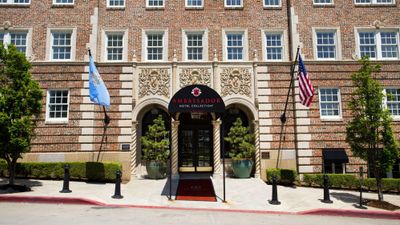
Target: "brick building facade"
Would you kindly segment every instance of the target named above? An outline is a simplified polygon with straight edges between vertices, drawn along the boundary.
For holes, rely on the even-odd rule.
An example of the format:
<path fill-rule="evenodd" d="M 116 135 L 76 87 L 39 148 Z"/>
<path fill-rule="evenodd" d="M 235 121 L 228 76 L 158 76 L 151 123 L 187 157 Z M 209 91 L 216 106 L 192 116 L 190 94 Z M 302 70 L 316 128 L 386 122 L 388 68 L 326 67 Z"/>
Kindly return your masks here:
<path fill-rule="evenodd" d="M 400 141 L 400 1 L 356 0 L 217 0 L 102 0 L 98 1 L 60 0 L 5 0 L 0 3 L 0 40 L 4 43 L 15 43 L 30 59 L 33 66 L 32 72 L 45 93 L 43 112 L 39 122 L 31 152 L 23 158 L 27 161 L 87 161 L 99 159 L 103 161 L 119 161 L 123 163 L 125 180 L 132 174 L 138 177 L 145 175 L 140 146 L 140 137 L 153 115 L 166 114 L 170 98 L 182 87 L 192 84 L 204 84 L 216 90 L 225 101 L 228 116 L 221 120 L 215 120 L 213 115 L 204 115 L 206 136 L 192 127 L 197 123 L 182 115 L 170 121 L 173 174 L 178 174 L 187 170 L 182 154 L 184 130 L 190 130 L 193 139 L 207 139 L 208 151 L 202 168 L 197 157 L 193 171 L 201 171 L 210 167 L 213 173 L 221 173 L 221 136 L 229 128 L 229 118 L 241 117 L 256 135 L 255 176 L 265 177 L 265 169 L 277 167 L 296 169 L 300 173 L 321 173 L 324 166 L 324 151 L 345 151 L 350 161 L 344 165 L 325 165 L 325 171 L 355 173 L 364 162 L 353 156 L 345 140 L 345 125 L 351 119 L 347 104 L 353 89 L 350 76 L 360 68 L 357 58 L 368 53 L 373 61 L 382 65 L 382 72 L 375 76 L 388 91 L 397 96 L 394 101 L 384 103 L 391 109 L 394 119 L 393 123 L 396 139 Z M 299 104 L 297 87 L 294 105 L 289 97 L 286 126 L 283 141 L 280 145 L 281 129 L 280 117 L 283 111 L 290 79 L 290 70 L 298 45 L 317 94 L 309 109 Z M 98 69 L 110 93 L 112 106 L 108 112 L 111 122 L 104 136 L 102 107 L 90 103 L 88 87 L 88 48 L 90 48 Z"/>

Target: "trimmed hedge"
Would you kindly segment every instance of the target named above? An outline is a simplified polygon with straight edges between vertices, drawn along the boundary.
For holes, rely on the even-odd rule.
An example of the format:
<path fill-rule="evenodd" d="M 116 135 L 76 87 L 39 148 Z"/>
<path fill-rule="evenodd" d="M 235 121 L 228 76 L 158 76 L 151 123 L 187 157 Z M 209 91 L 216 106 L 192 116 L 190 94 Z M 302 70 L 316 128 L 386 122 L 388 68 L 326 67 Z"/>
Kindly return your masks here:
<path fill-rule="evenodd" d="M 287 185 L 293 185 L 296 180 L 297 176 L 297 172 L 293 170 L 287 169 L 267 169 L 266 171 L 267 177 L 267 181 L 268 183 L 272 183 L 272 176 L 275 175 L 276 175 L 278 184 Z"/>
<path fill-rule="evenodd" d="M 63 179 L 64 173 L 64 165 L 66 164 L 70 165 L 70 179 L 73 180 L 101 181 L 115 182 L 115 171 L 123 169 L 121 163 L 115 162 L 28 162 L 24 162 L 22 163 L 17 163 L 16 169 L 16 173 L 18 178 L 25 178 L 48 179 Z M 5 176 L 7 172 L 7 166 L 5 162 L 0 162 L 0 175 Z"/>
<path fill-rule="evenodd" d="M 351 189 L 359 189 L 360 182 L 357 176 L 348 174 L 327 174 L 329 178 L 330 187 L 334 188 Z M 323 174 L 304 174 L 303 180 L 303 184 L 306 186 L 319 187 L 323 187 Z M 382 178 L 383 192 L 400 192 L 400 179 L 390 178 Z M 370 191 L 377 191 L 376 182 L 376 178 L 368 178 L 363 180 L 363 189 Z"/>

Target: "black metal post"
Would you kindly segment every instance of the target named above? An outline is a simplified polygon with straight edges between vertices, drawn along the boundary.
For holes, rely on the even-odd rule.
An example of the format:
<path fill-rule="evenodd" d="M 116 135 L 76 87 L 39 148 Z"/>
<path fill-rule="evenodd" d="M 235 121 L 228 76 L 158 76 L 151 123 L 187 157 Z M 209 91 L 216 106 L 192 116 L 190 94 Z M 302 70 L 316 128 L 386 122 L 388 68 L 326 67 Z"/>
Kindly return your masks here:
<path fill-rule="evenodd" d="M 118 170 L 114 173 L 116 174 L 115 187 L 115 192 L 113 196 L 111 197 L 117 199 L 121 199 L 124 197 L 121 194 L 121 178 L 122 172 L 119 170 Z"/>
<path fill-rule="evenodd" d="M 169 160 L 170 158 L 169 167 L 169 182 L 170 180 L 169 189 L 169 201 L 172 201 L 172 150 L 170 147 L 170 155 Z M 172 142 L 171 138 L 172 134 L 170 135 L 169 136 L 169 143 L 171 144 Z"/>
<path fill-rule="evenodd" d="M 324 193 L 324 199 L 321 201 L 324 203 L 332 203 L 334 202 L 330 200 L 329 187 L 329 178 L 325 173 L 323 176 Z"/>
<path fill-rule="evenodd" d="M 360 185 L 360 195 L 359 204 L 359 208 L 363 208 L 363 204 L 362 201 L 363 203 L 362 194 L 363 178 L 363 167 L 361 167 L 359 168 L 360 176 L 360 181 L 359 179 Z"/>
<path fill-rule="evenodd" d="M 65 164 L 64 167 L 64 172 L 63 189 L 59 192 L 62 193 L 69 193 L 73 192 L 69 189 L 69 187 L 70 171 L 69 173 L 70 166 L 67 164 Z"/>
<path fill-rule="evenodd" d="M 225 204 L 226 200 L 226 194 L 225 177 L 225 146 L 224 141 L 225 143 L 224 136 L 224 127 L 223 125 L 221 130 L 222 142 L 222 165 L 223 163 L 222 168 L 223 185 L 223 201 Z M 222 125 L 225 118 L 225 113 L 222 118 L 223 118 L 222 123 Z"/>
<path fill-rule="evenodd" d="M 279 205 L 282 203 L 279 201 L 278 200 L 277 183 L 277 180 L 276 175 L 273 175 L 272 178 L 272 200 L 269 201 L 270 204 L 275 205 Z"/>

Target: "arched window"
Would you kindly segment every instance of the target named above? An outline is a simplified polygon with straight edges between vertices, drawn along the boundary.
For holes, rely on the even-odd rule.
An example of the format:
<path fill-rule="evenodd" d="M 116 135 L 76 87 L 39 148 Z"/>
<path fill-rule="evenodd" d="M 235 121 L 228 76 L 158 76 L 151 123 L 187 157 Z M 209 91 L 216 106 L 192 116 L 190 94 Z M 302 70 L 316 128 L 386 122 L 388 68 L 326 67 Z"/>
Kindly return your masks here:
<path fill-rule="evenodd" d="M 169 116 L 163 109 L 157 107 L 153 108 L 144 114 L 142 121 L 142 136 L 146 134 L 148 130 L 148 126 L 153 124 L 153 120 L 157 118 L 160 114 L 162 116 L 166 129 L 166 130 L 170 131 L 171 129 L 171 125 L 170 121 L 171 121 Z"/>

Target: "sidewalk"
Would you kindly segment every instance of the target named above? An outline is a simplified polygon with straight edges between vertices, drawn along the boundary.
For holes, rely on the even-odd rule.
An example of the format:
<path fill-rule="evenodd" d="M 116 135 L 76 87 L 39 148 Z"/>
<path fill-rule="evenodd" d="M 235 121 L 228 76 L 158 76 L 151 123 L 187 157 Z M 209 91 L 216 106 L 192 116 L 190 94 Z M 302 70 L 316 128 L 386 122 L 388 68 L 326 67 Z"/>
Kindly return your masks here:
<path fill-rule="evenodd" d="M 167 179 L 157 180 L 138 179 L 133 177 L 128 184 L 121 184 L 122 199 L 113 199 L 115 185 L 111 183 L 70 182 L 71 193 L 59 193 L 63 185 L 63 181 L 37 180 L 17 180 L 17 184 L 24 184 L 32 188 L 31 192 L 14 193 L 10 194 L 0 193 L 0 201 L 6 201 L 71 204 L 88 204 L 119 207 L 168 208 L 194 210 L 212 210 L 246 212 L 262 213 L 297 214 L 307 214 L 353 216 L 396 219 L 400 219 L 400 210 L 394 211 L 387 211 L 376 208 L 359 209 L 355 207 L 359 200 L 359 192 L 336 190 L 330 190 L 330 197 L 333 203 L 327 204 L 320 201 L 323 197 L 323 189 L 300 187 L 295 188 L 278 186 L 278 198 L 281 203 L 280 205 L 272 205 L 268 203 L 272 195 L 272 186 L 265 184 L 262 180 L 254 178 L 246 179 L 240 179 L 226 178 L 226 203 L 221 202 L 223 195 L 221 178 L 212 179 L 218 202 L 184 201 L 169 201 L 169 184 Z M 400 195 L 384 194 L 384 200 L 400 207 Z M 377 193 L 363 193 L 363 198 L 377 199 Z M 175 199 L 175 192 L 177 188 L 177 179 L 172 182 L 172 199 Z M 0 184 L 4 184 L 7 180 L 0 179 Z"/>

